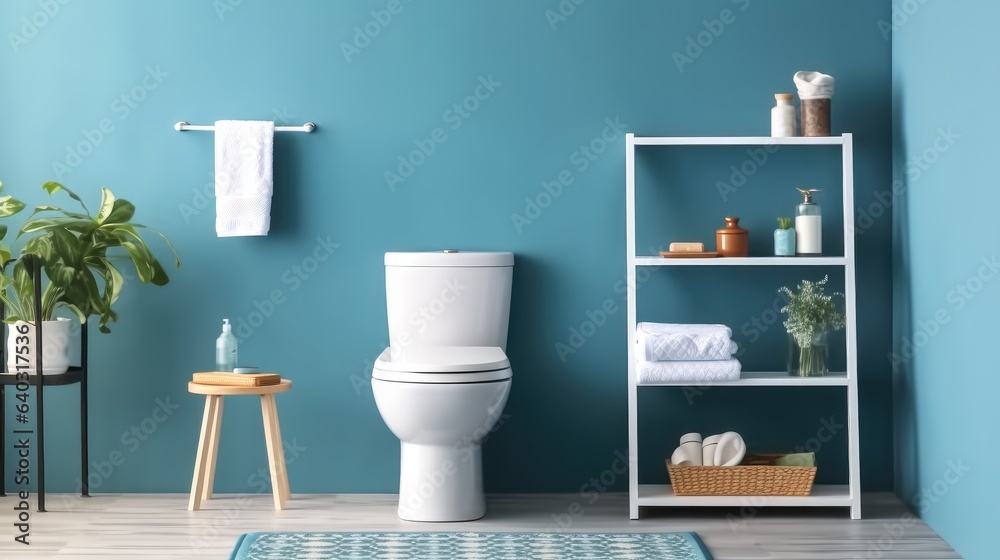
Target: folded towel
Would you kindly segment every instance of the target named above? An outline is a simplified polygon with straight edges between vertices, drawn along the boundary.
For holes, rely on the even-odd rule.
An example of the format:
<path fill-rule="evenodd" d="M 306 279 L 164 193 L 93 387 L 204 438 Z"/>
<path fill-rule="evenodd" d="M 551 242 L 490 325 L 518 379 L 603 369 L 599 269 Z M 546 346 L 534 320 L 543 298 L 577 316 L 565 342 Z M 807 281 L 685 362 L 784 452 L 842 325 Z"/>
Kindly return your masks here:
<path fill-rule="evenodd" d="M 798 71 L 794 74 L 793 81 L 797 88 L 800 99 L 813 99 L 820 98 L 827 99 L 832 98 L 834 91 L 835 80 L 832 76 L 817 72 Z"/>
<path fill-rule="evenodd" d="M 637 378 L 639 384 L 651 384 L 667 382 L 698 382 L 731 381 L 740 379 L 741 365 L 737 359 L 710 361 L 655 361 L 637 360 Z"/>
<path fill-rule="evenodd" d="M 644 322 L 637 325 L 637 341 L 639 345 L 639 355 L 642 359 L 650 361 L 664 361 L 673 360 L 688 361 L 711 360 L 728 360 L 737 350 L 737 344 L 731 340 L 731 330 L 724 325 L 669 324 Z"/>
<path fill-rule="evenodd" d="M 217 209 L 216 228 L 218 237 L 267 235 L 270 224 L 270 206 L 273 187 L 272 167 L 274 123 L 270 121 L 215 121 L 216 205 Z"/>

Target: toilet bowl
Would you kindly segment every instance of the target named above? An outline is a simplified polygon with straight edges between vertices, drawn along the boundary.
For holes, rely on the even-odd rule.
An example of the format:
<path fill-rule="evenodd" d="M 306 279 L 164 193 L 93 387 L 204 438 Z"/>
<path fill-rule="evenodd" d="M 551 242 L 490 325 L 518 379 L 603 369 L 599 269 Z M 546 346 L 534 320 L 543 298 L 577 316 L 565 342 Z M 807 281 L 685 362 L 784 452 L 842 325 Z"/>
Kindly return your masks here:
<path fill-rule="evenodd" d="M 500 417 L 511 387 L 511 367 L 500 347 L 423 347 L 393 358 L 391 349 L 386 349 L 378 359 L 373 370 L 372 386 L 377 406 L 387 426 L 400 441 L 401 455 L 398 515 L 402 520 L 427 522 L 450 522 L 475 520 L 484 516 L 486 508 L 482 477 L 481 443 Z"/>
<path fill-rule="evenodd" d="M 372 386 L 377 408 L 390 431 L 401 441 L 399 516 L 403 520 L 427 522 L 469 521 L 481 518 L 486 511 L 483 483 L 481 445 L 500 417 L 510 391 L 512 374 L 506 351 L 514 254 L 447 250 L 439 252 L 407 253 L 385 253 L 386 295 L 390 344 L 373 366 Z"/>

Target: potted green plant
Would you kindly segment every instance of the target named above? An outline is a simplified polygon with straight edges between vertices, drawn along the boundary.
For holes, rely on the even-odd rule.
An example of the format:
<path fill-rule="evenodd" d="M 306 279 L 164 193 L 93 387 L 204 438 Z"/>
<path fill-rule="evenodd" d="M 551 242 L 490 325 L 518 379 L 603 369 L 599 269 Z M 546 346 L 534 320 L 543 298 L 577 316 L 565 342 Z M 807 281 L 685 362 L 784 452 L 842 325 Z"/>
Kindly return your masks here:
<path fill-rule="evenodd" d="M 59 308 L 70 310 L 82 323 L 96 315 L 100 332 L 110 332 L 108 325 L 116 320 L 114 306 L 125 283 L 123 274 L 115 262 L 131 262 L 139 282 L 163 286 L 169 282 L 167 274 L 140 234 L 140 230 L 147 229 L 162 237 L 174 255 L 176 267 L 181 265 L 175 249 L 162 233 L 132 221 L 135 211 L 134 205 L 124 199 L 117 199 L 109 189 L 103 187 L 101 201 L 96 215 L 92 215 L 80 197 L 59 183 L 48 182 L 42 188 L 51 195 L 61 191 L 80 204 L 83 212 L 74 212 L 52 205 L 37 206 L 19 230 L 19 236 L 30 235 L 19 256 L 0 276 L 0 297 L 9 310 L 3 321 L 13 325 L 8 340 L 8 366 L 12 363 L 17 345 L 16 336 L 29 336 L 32 341 L 35 318 L 34 289 L 31 278 L 32 259 L 37 259 L 47 280 L 41 295 L 41 319 L 46 333 L 43 350 L 46 362 L 43 373 L 63 373 L 68 367 L 69 321 L 54 317 Z M 62 342 L 65 348 L 49 349 L 50 339 L 55 346 Z"/>
<path fill-rule="evenodd" d="M 798 291 L 794 292 L 787 287 L 782 287 L 779 291 L 787 296 L 788 300 L 786 304 L 780 311 L 788 315 L 784 325 L 789 336 L 789 351 L 788 370 L 790 375 L 807 376 L 821 376 L 828 373 L 828 336 L 831 331 L 837 331 L 845 326 L 845 315 L 836 309 L 834 298 L 844 294 L 836 293 L 829 295 L 825 294 L 825 286 L 829 280 L 827 275 L 822 280 L 814 282 L 803 280 L 798 286 Z"/>
<path fill-rule="evenodd" d="M 774 229 L 774 252 L 775 256 L 795 256 L 796 240 L 796 233 L 793 227 L 793 222 L 792 218 L 786 217 L 778 217 L 777 220 L 779 225 L 778 229 Z"/>

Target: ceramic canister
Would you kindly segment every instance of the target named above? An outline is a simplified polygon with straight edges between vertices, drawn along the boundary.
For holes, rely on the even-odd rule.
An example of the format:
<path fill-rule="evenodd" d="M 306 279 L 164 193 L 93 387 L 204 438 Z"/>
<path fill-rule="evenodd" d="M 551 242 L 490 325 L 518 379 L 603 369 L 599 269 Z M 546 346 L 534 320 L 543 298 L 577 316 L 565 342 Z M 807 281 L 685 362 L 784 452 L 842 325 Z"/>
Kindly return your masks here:
<path fill-rule="evenodd" d="M 726 227 L 716 230 L 716 240 L 717 252 L 724 257 L 744 257 L 748 256 L 748 231 L 738 225 L 740 217 L 725 217 Z"/>

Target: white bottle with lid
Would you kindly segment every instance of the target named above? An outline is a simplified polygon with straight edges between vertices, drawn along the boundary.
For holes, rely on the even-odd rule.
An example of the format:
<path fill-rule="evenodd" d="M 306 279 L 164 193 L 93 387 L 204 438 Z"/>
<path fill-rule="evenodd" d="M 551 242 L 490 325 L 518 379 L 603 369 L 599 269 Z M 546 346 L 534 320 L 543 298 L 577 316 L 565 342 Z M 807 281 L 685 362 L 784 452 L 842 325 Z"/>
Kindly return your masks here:
<path fill-rule="evenodd" d="M 795 222 L 796 255 L 818 256 L 822 254 L 822 219 L 820 206 L 811 200 L 813 193 L 820 192 L 819 189 L 808 189 L 796 188 L 803 196 L 803 202 L 796 207 Z"/>
<path fill-rule="evenodd" d="M 771 111 L 771 137 L 792 137 L 796 136 L 797 126 L 795 107 L 791 104 L 793 98 L 793 94 L 774 94 L 777 104 Z"/>
<path fill-rule="evenodd" d="M 236 366 L 237 360 L 237 346 L 238 342 L 236 338 L 232 333 L 232 327 L 228 319 L 224 319 L 222 330 L 222 334 L 217 338 L 216 345 L 216 371 L 223 372 L 233 372 Z"/>

